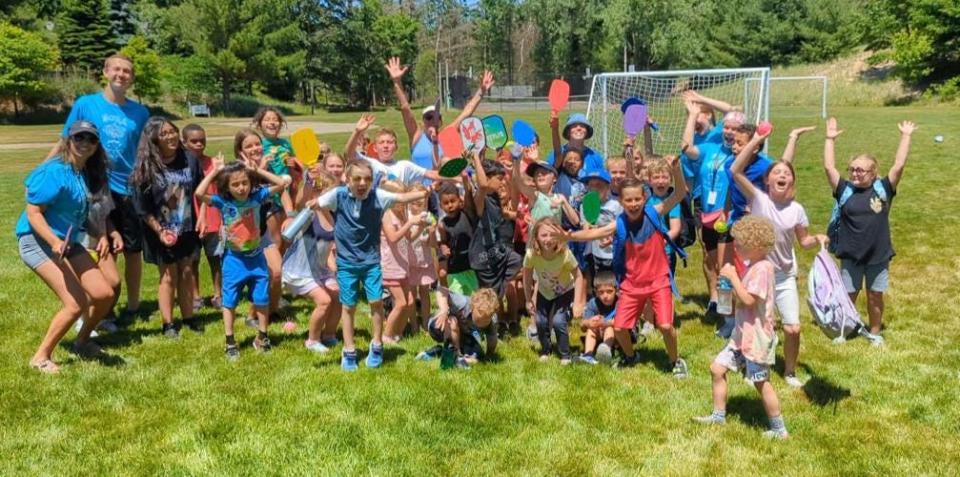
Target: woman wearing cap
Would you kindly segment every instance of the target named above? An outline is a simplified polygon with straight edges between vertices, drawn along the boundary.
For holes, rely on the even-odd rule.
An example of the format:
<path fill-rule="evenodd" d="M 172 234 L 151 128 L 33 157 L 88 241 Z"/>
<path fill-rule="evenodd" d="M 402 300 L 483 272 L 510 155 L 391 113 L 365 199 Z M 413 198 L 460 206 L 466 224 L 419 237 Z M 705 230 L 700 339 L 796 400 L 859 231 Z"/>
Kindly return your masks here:
<path fill-rule="evenodd" d="M 68 131 L 67 139 L 61 153 L 43 162 L 29 174 L 25 182 L 27 204 L 16 225 L 20 257 L 58 297 L 64 306 L 55 314 L 40 346 L 30 361 L 30 365 L 43 373 L 57 373 L 60 367 L 52 361 L 53 350 L 73 323 L 86 312 L 88 316 L 73 345 L 74 352 L 86 356 L 100 354 L 100 347 L 89 339 L 91 332 L 110 309 L 114 294 L 103 274 L 80 242 L 80 233 L 87 218 L 88 194 L 100 192 L 107 184 L 107 161 L 105 152 L 100 144 L 98 131 L 92 123 L 80 120 L 73 123 Z"/>
<path fill-rule="evenodd" d="M 400 105 L 405 127 L 411 146 L 411 160 L 416 164 L 427 169 L 435 169 L 433 154 L 433 144 L 429 137 L 428 132 L 432 130 L 436 133 L 441 129 L 442 120 L 438 105 L 432 105 L 422 109 L 422 125 L 418 126 L 414 117 L 402 84 L 402 78 L 409 66 L 402 66 L 399 57 L 391 57 L 386 66 L 394 85 L 394 89 Z M 474 114 L 484 95 L 491 89 L 495 82 L 492 71 L 487 70 L 482 74 L 479 87 L 476 93 L 467 103 L 460 114 L 450 126 L 458 129 L 461 121 Z M 439 157 L 443 157 L 442 149 Z"/>
<path fill-rule="evenodd" d="M 558 157 L 556 151 L 552 151 L 548 158 L 548 162 L 553 166 L 557 157 L 563 158 L 569 149 L 575 149 L 582 152 L 583 165 L 580 170 L 581 177 L 587 171 L 602 169 L 604 168 L 604 163 L 603 156 L 598 152 L 586 146 L 585 142 L 592 137 L 594 131 L 592 126 L 584 115 L 579 113 L 571 114 L 562 131 L 562 137 L 568 142 L 562 146 Z"/>

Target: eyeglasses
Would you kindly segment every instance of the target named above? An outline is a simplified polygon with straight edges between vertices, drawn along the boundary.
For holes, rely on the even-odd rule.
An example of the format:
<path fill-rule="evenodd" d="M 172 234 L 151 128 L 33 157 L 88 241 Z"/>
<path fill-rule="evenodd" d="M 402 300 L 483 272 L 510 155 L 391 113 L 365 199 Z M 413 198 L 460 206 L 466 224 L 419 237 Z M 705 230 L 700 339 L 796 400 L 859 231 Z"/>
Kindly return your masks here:
<path fill-rule="evenodd" d="M 848 167 L 848 173 L 855 175 L 860 175 L 872 172 L 873 171 L 869 169 L 865 169 L 857 167 Z"/>
<path fill-rule="evenodd" d="M 74 135 L 70 138 L 72 142 L 79 144 L 79 143 L 96 144 L 100 141 L 95 135 L 88 133 L 80 133 Z"/>

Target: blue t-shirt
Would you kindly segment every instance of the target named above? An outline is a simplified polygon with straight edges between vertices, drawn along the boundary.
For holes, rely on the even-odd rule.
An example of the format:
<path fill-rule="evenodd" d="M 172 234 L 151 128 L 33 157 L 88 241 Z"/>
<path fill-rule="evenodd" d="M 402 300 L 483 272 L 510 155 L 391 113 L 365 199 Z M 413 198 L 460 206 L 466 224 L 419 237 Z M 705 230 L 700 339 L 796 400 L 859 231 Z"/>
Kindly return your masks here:
<path fill-rule="evenodd" d="M 603 156 L 595 150 L 585 146 L 583 152 L 583 165 L 579 172 L 579 178 L 581 178 L 585 175 L 586 171 L 601 170 L 605 168 Z M 550 165 L 556 167 L 556 151 L 551 151 L 550 155 L 548 156 L 547 161 Z M 560 152 L 560 156 L 561 160 L 570 147 L 569 144 L 562 144 Z"/>
<path fill-rule="evenodd" d="M 261 205 L 269 199 L 269 190 L 265 187 L 260 187 L 251 192 L 245 201 L 236 201 L 224 196 L 216 195 L 211 196 L 210 205 L 220 210 L 223 222 L 222 232 L 226 249 L 231 252 L 250 255 L 258 253 L 261 248 L 261 239 L 260 226 L 261 216 L 260 211 Z"/>
<path fill-rule="evenodd" d="M 693 197 L 698 197 L 701 193 L 700 174 L 699 163 L 690 159 L 686 154 L 680 154 L 681 165 L 684 176 L 687 180 L 690 188 L 689 194 Z M 712 130 L 702 134 L 694 133 L 693 140 L 693 145 L 698 146 L 706 142 L 708 138 L 712 137 Z M 722 140 L 722 128 L 721 135 L 716 137 L 718 140 Z"/>
<path fill-rule="evenodd" d="M 598 315 L 602 316 L 605 322 L 613 322 L 614 314 L 619 296 L 615 296 L 613 302 L 608 306 L 603 304 L 599 299 L 595 297 L 589 300 L 585 306 L 583 314 L 583 319 L 589 319 Z"/>
<path fill-rule="evenodd" d="M 380 242 L 383 212 L 395 202 L 397 194 L 378 189 L 371 190 L 365 199 L 359 200 L 352 195 L 346 186 L 341 186 L 323 193 L 317 200 L 317 205 L 335 212 L 335 220 L 336 226 L 334 232 L 338 266 L 356 266 L 375 265 L 380 263 Z"/>
<path fill-rule="evenodd" d="M 26 189 L 26 203 L 45 207 L 43 215 L 48 225 L 57 237 L 64 239 L 72 226 L 73 231 L 70 242 L 80 243 L 80 232 L 87 218 L 87 199 L 88 189 L 82 173 L 74 170 L 73 166 L 57 156 L 42 163 L 32 171 L 24 181 Z M 34 232 L 24 211 L 20 216 L 16 225 L 16 236 L 19 237 Z"/>
<path fill-rule="evenodd" d="M 428 170 L 434 169 L 433 156 L 433 143 L 428 137 L 425 131 L 420 134 L 417 142 L 411 147 L 411 161 L 422 168 Z M 420 179 L 422 183 L 429 185 L 432 181 L 424 177 Z M 438 145 L 438 153 L 442 159 L 444 153 L 443 148 Z"/>
<path fill-rule="evenodd" d="M 665 214 L 659 216 L 660 222 L 668 231 L 670 227 L 669 220 L 674 218 L 679 219 L 681 218 L 681 213 L 680 204 L 678 203 Z M 661 197 L 651 192 L 647 202 L 651 207 L 662 203 L 667 197 Z M 673 251 L 671 246 L 668 242 L 665 246 L 665 251 L 669 256 Z"/>
<path fill-rule="evenodd" d="M 712 212 L 724 209 L 726 204 L 727 196 L 731 183 L 728 164 L 733 159 L 732 152 L 724 146 L 710 142 L 698 145 L 699 153 L 699 164 L 701 192 L 700 190 L 701 208 L 703 212 Z"/>
<path fill-rule="evenodd" d="M 77 120 L 91 121 L 98 129 L 101 143 L 109 159 L 108 180 L 111 191 L 124 195 L 130 195 L 129 179 L 136 161 L 136 154 L 141 132 L 149 116 L 149 111 L 142 105 L 128 98 L 122 106 L 108 101 L 101 91 L 80 97 L 76 100 L 64 125 L 62 136 L 66 138 L 70 126 Z"/>
<path fill-rule="evenodd" d="M 757 189 L 766 192 L 766 187 L 764 182 L 764 178 L 767 171 L 774 163 L 764 153 L 760 152 L 753 162 L 748 165 L 744 171 L 745 175 Z M 733 161 L 728 161 L 726 166 L 727 174 L 731 182 L 731 211 L 728 225 L 732 226 L 744 214 L 749 202 L 734 182 L 732 174 L 730 171 Z"/>

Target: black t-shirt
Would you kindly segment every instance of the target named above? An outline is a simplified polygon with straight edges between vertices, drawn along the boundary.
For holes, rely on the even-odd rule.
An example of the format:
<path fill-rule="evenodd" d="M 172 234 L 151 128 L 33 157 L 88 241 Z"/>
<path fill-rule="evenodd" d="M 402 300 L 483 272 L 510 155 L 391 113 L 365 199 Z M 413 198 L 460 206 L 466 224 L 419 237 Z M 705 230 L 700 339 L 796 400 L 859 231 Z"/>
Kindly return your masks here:
<path fill-rule="evenodd" d="M 474 235 L 475 229 L 475 221 L 471 220 L 466 211 L 461 211 L 456 218 L 449 216 L 444 216 L 441 220 L 446 231 L 447 239 L 446 244 L 450 250 L 447 268 L 448 273 L 459 273 L 470 269 L 469 256 L 470 245 Z"/>
<path fill-rule="evenodd" d="M 475 232 L 470 244 L 469 254 L 471 267 L 476 270 L 483 269 L 494 269 L 500 267 L 504 262 L 507 252 L 505 243 L 512 243 L 512 235 L 507 239 L 501 235 L 506 233 L 500 200 L 498 194 L 492 193 L 484 196 L 484 209 L 477 221 Z"/>
<path fill-rule="evenodd" d="M 838 258 L 852 260 L 857 264 L 868 265 L 881 264 L 890 260 L 895 254 L 892 246 L 889 221 L 889 214 L 893 199 L 896 193 L 888 179 L 885 177 L 880 180 L 887 196 L 885 200 L 881 200 L 872 186 L 865 188 L 854 188 L 854 192 L 840 209 L 838 242 L 835 253 Z M 849 182 L 841 178 L 833 195 L 838 201 Z"/>

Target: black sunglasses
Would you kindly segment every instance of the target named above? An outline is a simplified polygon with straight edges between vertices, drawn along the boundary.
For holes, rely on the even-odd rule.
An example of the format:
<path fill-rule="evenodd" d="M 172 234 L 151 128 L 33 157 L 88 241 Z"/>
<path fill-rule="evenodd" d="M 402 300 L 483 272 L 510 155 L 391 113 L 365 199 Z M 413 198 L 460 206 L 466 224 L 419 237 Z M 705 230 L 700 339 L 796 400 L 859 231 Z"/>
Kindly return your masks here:
<path fill-rule="evenodd" d="M 79 133 L 72 136 L 71 135 L 71 139 L 74 143 L 78 143 L 85 142 L 89 144 L 96 144 L 100 141 L 95 135 L 88 133 Z"/>

